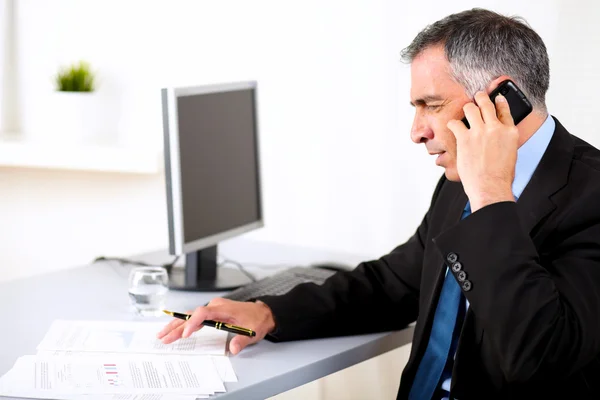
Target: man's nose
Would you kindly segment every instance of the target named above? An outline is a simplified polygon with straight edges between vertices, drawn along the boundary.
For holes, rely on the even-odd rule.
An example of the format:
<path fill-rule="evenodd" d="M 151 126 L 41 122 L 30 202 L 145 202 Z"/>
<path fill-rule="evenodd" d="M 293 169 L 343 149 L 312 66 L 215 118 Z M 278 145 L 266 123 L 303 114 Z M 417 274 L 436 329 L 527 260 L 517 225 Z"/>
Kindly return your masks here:
<path fill-rule="evenodd" d="M 433 131 L 429 127 L 425 119 L 416 114 L 414 118 L 413 124 L 411 130 L 411 140 L 417 144 L 426 142 L 428 140 L 433 139 Z"/>

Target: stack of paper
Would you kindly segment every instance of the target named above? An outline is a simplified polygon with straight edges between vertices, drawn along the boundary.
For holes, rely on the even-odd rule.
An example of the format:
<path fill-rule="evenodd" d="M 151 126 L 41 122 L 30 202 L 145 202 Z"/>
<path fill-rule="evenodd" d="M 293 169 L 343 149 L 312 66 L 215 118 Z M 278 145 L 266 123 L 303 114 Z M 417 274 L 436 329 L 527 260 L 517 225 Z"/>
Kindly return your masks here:
<path fill-rule="evenodd" d="M 19 358 L 12 369 L 0 379 L 0 396 L 10 396 L 36 398 L 101 400 L 159 400 L 163 399 L 188 400 L 205 397 L 225 390 L 224 382 L 238 381 L 229 360 L 225 355 L 227 333 L 213 329 L 203 329 L 187 338 L 165 346 L 155 336 L 164 324 L 160 323 L 88 321 L 55 321 L 38 347 L 38 354 Z"/>

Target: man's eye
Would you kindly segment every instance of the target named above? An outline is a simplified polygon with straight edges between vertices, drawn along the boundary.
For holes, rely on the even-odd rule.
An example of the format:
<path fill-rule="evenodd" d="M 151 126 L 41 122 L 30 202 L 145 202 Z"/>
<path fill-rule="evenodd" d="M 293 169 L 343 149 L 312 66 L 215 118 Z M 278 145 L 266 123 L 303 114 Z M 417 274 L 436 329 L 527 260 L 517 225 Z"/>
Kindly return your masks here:
<path fill-rule="evenodd" d="M 441 107 L 441 105 L 427 105 L 426 108 L 428 110 L 435 110 Z"/>

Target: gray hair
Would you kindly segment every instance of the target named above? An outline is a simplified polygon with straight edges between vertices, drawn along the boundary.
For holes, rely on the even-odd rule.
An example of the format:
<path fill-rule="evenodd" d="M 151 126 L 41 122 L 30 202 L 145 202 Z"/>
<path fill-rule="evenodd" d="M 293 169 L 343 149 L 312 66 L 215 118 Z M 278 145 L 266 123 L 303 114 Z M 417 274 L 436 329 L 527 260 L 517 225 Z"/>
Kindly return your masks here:
<path fill-rule="evenodd" d="M 411 63 L 423 50 L 436 45 L 443 45 L 446 57 L 450 63 L 453 79 L 464 87 L 468 95 L 473 98 L 477 91 L 485 90 L 491 81 L 502 75 L 509 75 L 527 96 L 535 109 L 546 112 L 545 95 L 549 86 L 549 61 L 546 48 L 540 36 L 521 18 L 504 16 L 488 10 L 476 8 L 450 15 L 428 26 L 417 35 L 409 46 L 402 50 L 401 57 L 404 62 Z"/>

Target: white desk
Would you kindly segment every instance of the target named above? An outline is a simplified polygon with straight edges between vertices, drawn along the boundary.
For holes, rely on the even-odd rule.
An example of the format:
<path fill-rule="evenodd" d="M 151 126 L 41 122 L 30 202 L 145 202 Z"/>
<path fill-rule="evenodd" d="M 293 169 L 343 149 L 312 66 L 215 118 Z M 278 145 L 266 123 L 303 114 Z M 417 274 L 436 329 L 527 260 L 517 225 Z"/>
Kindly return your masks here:
<path fill-rule="evenodd" d="M 12 366 L 19 356 L 36 353 L 36 346 L 42 339 L 54 319 L 149 320 L 132 314 L 129 308 L 127 289 L 128 268 L 119 266 L 115 263 L 99 263 L 94 265 L 86 266 L 0 284 L 0 318 L 3 322 L 0 332 L 0 375 L 4 375 Z M 227 392 L 216 396 L 220 399 L 263 399 L 304 384 L 409 343 L 412 339 L 413 331 L 412 327 L 396 332 L 337 338 L 279 343 L 264 341 L 247 348 L 231 360 L 239 382 L 226 384 Z M 219 250 L 229 258 L 244 263 L 303 265 L 320 261 L 338 261 L 355 265 L 360 260 L 354 256 L 235 239 L 221 244 Z M 171 292 L 167 301 L 168 308 L 179 310 L 191 309 L 208 301 L 219 293 Z M 150 320 L 169 321 L 169 316 Z"/>

